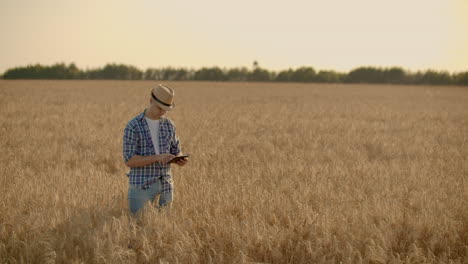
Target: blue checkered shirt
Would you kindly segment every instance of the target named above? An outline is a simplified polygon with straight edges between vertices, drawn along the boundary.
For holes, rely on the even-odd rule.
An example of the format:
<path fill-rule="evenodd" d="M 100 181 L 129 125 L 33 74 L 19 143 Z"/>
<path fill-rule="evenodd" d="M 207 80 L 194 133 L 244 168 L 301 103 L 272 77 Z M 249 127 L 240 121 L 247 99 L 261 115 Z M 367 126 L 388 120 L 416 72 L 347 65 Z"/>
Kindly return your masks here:
<path fill-rule="evenodd" d="M 124 130 L 123 143 L 123 153 L 124 161 L 126 162 L 135 155 L 145 156 L 156 155 L 149 128 L 145 118 L 145 111 L 129 121 Z M 158 162 L 141 167 L 131 167 L 127 175 L 129 178 L 129 183 L 146 190 L 152 184 L 161 179 L 162 181 L 162 192 L 172 192 L 172 180 L 170 168 L 170 164 L 162 164 Z M 175 132 L 176 128 L 170 119 L 162 117 L 159 123 L 159 154 L 169 153 L 173 155 L 177 155 L 181 152 L 178 139 Z"/>

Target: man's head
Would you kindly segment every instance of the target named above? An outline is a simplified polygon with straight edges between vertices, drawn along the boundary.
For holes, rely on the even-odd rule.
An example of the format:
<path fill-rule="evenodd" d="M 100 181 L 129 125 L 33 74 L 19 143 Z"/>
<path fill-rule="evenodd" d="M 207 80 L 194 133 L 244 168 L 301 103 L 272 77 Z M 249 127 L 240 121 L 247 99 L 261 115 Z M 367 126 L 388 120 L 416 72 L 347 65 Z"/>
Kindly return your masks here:
<path fill-rule="evenodd" d="M 159 84 L 158 86 L 152 89 L 150 96 L 150 101 L 149 112 L 150 118 L 154 119 L 158 119 L 163 116 L 166 112 L 174 109 L 175 105 L 173 101 L 174 95 L 174 90 L 166 86 Z"/>
<path fill-rule="evenodd" d="M 161 108 L 167 111 L 170 111 L 174 109 L 175 105 L 173 101 L 175 92 L 174 91 L 174 90 L 166 86 L 159 84 L 158 86 L 152 89 L 151 94 L 151 102 L 156 104 Z"/>

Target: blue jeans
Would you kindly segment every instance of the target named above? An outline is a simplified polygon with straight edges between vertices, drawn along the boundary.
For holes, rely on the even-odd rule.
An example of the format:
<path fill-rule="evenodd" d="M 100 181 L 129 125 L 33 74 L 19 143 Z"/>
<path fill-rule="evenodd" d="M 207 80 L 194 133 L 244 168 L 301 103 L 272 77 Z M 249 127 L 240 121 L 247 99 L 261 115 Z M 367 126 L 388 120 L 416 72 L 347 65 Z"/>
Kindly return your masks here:
<path fill-rule="evenodd" d="M 159 201 L 158 200 L 159 207 L 168 206 L 172 201 L 172 192 L 161 193 L 162 189 L 162 185 L 161 180 L 159 180 L 152 184 L 151 184 L 149 188 L 144 190 L 144 189 L 139 188 L 132 184 L 129 184 L 128 194 L 129 208 L 132 214 L 135 215 L 139 210 L 143 208 L 148 201 L 154 202 L 157 195 L 160 194 Z"/>

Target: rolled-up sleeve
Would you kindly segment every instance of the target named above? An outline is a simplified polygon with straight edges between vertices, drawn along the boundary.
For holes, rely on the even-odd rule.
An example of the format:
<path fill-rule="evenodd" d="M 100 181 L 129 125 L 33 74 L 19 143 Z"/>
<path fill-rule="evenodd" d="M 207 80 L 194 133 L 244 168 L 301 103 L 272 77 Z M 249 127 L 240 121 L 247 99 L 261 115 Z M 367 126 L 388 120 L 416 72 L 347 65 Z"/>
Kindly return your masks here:
<path fill-rule="evenodd" d="M 172 139 L 171 143 L 170 152 L 172 155 L 176 155 L 182 152 L 180 147 L 179 140 L 176 134 L 176 128 L 174 124 L 172 124 Z"/>
<path fill-rule="evenodd" d="M 135 154 L 137 141 L 137 140 L 135 131 L 133 127 L 129 125 L 127 125 L 124 131 L 123 142 L 123 157 L 126 164 Z"/>

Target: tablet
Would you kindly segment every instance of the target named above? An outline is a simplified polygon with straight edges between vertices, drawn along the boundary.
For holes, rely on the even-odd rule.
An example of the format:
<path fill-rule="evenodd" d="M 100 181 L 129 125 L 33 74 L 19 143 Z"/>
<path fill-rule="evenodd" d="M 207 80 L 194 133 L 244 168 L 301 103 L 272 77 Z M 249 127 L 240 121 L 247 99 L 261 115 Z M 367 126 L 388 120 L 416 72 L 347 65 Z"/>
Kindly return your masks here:
<path fill-rule="evenodd" d="M 169 163 L 174 163 L 180 160 L 181 159 L 183 159 L 190 156 L 190 154 L 184 154 L 186 155 L 182 155 L 174 157 L 173 159 L 168 162 Z"/>

